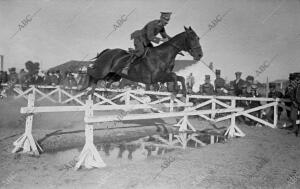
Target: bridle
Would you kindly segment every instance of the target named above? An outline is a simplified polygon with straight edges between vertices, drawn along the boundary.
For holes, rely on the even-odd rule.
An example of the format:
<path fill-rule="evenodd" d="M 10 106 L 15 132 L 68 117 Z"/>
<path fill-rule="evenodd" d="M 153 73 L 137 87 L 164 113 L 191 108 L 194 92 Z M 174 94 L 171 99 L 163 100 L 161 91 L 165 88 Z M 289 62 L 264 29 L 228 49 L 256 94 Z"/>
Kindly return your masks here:
<path fill-rule="evenodd" d="M 185 38 L 185 40 L 183 49 L 179 48 L 179 47 L 172 43 L 170 43 L 170 45 L 177 49 L 179 51 L 184 50 L 190 53 L 191 55 L 193 50 L 194 51 L 196 49 L 201 49 L 201 46 L 199 45 L 193 46 L 189 48 L 185 47 L 187 46 L 187 36 Z M 187 32 L 186 30 L 185 35 L 188 35 L 187 34 Z"/>

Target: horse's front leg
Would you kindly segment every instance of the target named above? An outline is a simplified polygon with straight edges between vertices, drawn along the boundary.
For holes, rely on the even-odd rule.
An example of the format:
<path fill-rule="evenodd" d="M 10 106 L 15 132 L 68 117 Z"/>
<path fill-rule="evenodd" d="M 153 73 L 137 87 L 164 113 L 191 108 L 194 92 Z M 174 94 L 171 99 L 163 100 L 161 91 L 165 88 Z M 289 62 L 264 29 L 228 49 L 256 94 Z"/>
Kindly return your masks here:
<path fill-rule="evenodd" d="M 164 73 L 164 80 L 160 82 L 174 82 L 174 91 L 171 92 L 175 92 L 176 95 L 178 93 L 177 76 L 174 72 L 169 72 L 171 73 Z"/>

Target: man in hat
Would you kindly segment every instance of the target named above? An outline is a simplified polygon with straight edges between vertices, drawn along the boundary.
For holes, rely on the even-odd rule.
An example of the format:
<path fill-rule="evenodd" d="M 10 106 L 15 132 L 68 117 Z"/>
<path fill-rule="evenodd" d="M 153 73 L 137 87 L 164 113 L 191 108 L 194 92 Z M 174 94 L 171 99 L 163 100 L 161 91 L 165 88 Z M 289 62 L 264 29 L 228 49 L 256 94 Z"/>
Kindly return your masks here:
<path fill-rule="evenodd" d="M 241 78 L 242 72 L 237 72 L 235 73 L 236 77 L 236 78 L 233 83 L 234 91 L 235 95 L 237 96 L 241 96 L 242 94 L 242 87 L 245 81 L 242 79 Z"/>
<path fill-rule="evenodd" d="M 199 92 L 204 95 L 213 95 L 214 93 L 214 88 L 210 81 L 210 75 L 205 75 L 205 82 L 204 84 L 200 86 L 200 90 Z"/>
<path fill-rule="evenodd" d="M 249 87 L 250 86 L 254 83 L 254 77 L 250 75 L 249 74 L 246 78 L 246 83 Z"/>
<path fill-rule="evenodd" d="M 14 67 L 10 68 L 9 67 L 9 71 L 8 80 L 10 82 L 12 82 L 16 84 L 18 81 L 18 74 L 16 72 L 16 68 Z"/>
<path fill-rule="evenodd" d="M 171 38 L 165 31 L 165 27 L 168 23 L 170 19 L 170 17 L 172 13 L 170 12 L 161 12 L 161 15 L 159 20 L 155 20 L 151 21 L 144 26 L 141 30 L 137 30 L 131 34 L 131 39 L 135 40 L 134 41 L 134 44 L 135 50 L 130 49 L 130 50 L 132 54 L 130 59 L 128 60 L 127 65 L 123 70 L 123 73 L 126 74 L 128 73 L 129 65 L 137 58 L 142 56 L 145 52 L 146 48 L 150 47 L 154 47 L 153 46 L 151 42 L 158 44 L 160 43 L 158 42 L 165 42 Z M 159 33 L 160 34 L 162 38 L 156 37 Z"/>
<path fill-rule="evenodd" d="M 224 94 L 222 90 L 225 88 L 225 81 L 222 77 L 221 79 L 220 73 L 221 75 L 221 70 L 216 69 L 215 74 L 216 72 L 216 78 L 214 82 L 215 87 L 215 91 L 218 95 L 222 95 Z"/>

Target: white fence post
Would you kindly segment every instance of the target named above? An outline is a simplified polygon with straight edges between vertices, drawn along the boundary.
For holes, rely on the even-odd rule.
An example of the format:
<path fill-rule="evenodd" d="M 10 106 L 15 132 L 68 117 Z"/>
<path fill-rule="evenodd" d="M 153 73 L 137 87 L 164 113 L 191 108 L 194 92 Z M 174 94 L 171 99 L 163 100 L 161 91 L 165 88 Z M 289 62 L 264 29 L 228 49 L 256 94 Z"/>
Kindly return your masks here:
<path fill-rule="evenodd" d="M 214 97 L 213 95 L 212 102 L 212 107 L 213 113 L 211 115 L 211 119 L 214 119 L 215 117 L 216 103 L 215 95 Z"/>
<path fill-rule="evenodd" d="M 172 95 L 170 95 L 170 112 L 173 112 L 174 110 L 174 97 L 173 99 Z"/>
<path fill-rule="evenodd" d="M 14 142 L 13 144 L 15 147 L 12 151 L 12 153 L 15 153 L 22 149 L 23 149 L 22 153 L 29 153 L 38 156 L 39 154 L 39 149 L 42 153 L 43 152 L 42 148 L 39 145 L 34 139 L 32 135 L 32 134 L 33 114 L 27 114 L 26 116 L 25 133 Z M 28 108 L 33 108 L 34 106 L 35 97 L 34 94 L 29 94 L 28 99 Z"/>
<path fill-rule="evenodd" d="M 274 106 L 274 120 L 273 125 L 275 129 L 277 127 L 278 119 L 278 106 L 279 100 L 280 99 L 276 98 L 276 104 Z"/>
<path fill-rule="evenodd" d="M 79 154 L 79 159 L 75 166 L 75 170 L 77 170 L 83 163 L 85 167 L 88 168 L 99 167 L 97 168 L 105 167 L 106 165 L 102 159 L 93 142 L 93 124 L 91 123 L 85 123 L 85 144 L 83 149 L 80 155 Z M 86 102 L 85 117 L 92 117 L 93 115 L 93 101 L 91 98 L 91 94 Z"/>
<path fill-rule="evenodd" d="M 62 87 L 58 86 L 58 100 L 60 104 L 62 101 L 62 95 L 61 88 Z"/>
<path fill-rule="evenodd" d="M 130 94 L 128 90 L 125 92 L 125 104 L 128 105 L 130 104 Z"/>
<path fill-rule="evenodd" d="M 234 108 L 236 107 L 236 99 L 231 99 L 231 107 Z"/>
<path fill-rule="evenodd" d="M 34 96 L 35 99 L 37 96 L 37 94 L 36 89 L 34 85 L 32 85 L 32 92 Z"/>

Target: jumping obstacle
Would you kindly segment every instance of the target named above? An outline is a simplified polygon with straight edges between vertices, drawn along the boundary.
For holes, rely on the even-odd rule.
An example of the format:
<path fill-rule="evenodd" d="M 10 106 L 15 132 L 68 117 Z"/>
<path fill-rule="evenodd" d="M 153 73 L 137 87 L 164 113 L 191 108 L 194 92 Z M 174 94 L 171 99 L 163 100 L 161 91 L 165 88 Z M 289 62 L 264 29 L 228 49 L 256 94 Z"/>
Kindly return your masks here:
<path fill-rule="evenodd" d="M 246 97 L 226 96 L 217 96 L 195 95 L 187 95 L 187 101 L 192 100 L 201 100 L 206 101 L 194 106 L 194 108 L 200 108 L 206 105 L 211 105 L 211 109 L 214 110 L 218 106 L 229 108 L 227 107 L 235 108 L 238 101 L 242 102 L 249 101 L 259 101 L 264 104 L 253 108 L 247 108 L 243 111 L 238 114 L 246 117 L 259 123 L 273 128 L 277 128 L 278 118 L 277 114 L 279 106 L 286 110 L 290 110 L 291 109 L 282 103 L 290 101 L 287 99 L 282 99 Z M 56 103 L 65 104 L 71 102 L 84 106 L 85 102 L 81 98 L 85 93 L 81 91 L 77 92 L 76 87 L 47 86 L 41 85 L 32 85 L 26 90 L 22 92 L 20 84 L 15 84 L 13 90 L 16 95 L 18 95 L 14 98 L 18 99 L 23 98 L 28 100 L 28 94 L 33 93 L 35 96 L 37 101 L 47 100 Z M 136 100 L 144 104 L 159 104 L 167 100 L 171 101 L 169 98 L 169 93 L 165 92 L 158 92 L 146 91 L 117 89 L 109 89 L 97 88 L 96 91 L 102 94 L 95 93 L 95 97 L 99 100 L 98 105 L 116 105 L 115 100 L 123 98 L 124 100 L 124 104 L 129 104 L 130 99 Z M 273 121 L 270 122 L 263 119 L 252 114 L 251 113 L 259 111 L 268 111 L 271 107 L 274 112 Z M 147 102 L 143 99 L 137 95 L 159 95 L 163 98 L 149 102 Z M 207 120 L 216 122 L 221 121 L 229 117 L 219 118 L 215 119 L 215 114 L 209 114 L 212 115 L 209 117 L 205 115 L 198 115 Z M 103 95 L 103 94 L 111 93 L 118 94 L 111 97 Z M 7 84 L 0 84 L 4 86 L 7 86 Z"/>
<path fill-rule="evenodd" d="M 52 106 L 34 107 L 35 95 L 33 94 L 29 94 L 28 99 L 28 107 L 21 107 L 21 113 L 27 114 L 26 121 L 25 134 L 14 143 L 15 147 L 12 152 L 15 153 L 23 149 L 23 153 L 32 153 L 39 155 L 39 150 L 42 151 L 42 149 L 35 141 L 32 135 L 32 121 L 34 113 L 61 112 L 68 112 L 81 111 L 85 112 L 85 145 L 79 157 L 79 160 L 74 168 L 77 169 L 82 165 L 88 168 L 96 167 L 100 168 L 105 166 L 105 164 L 101 158 L 93 142 L 93 131 L 94 123 L 109 121 L 120 121 L 120 117 L 115 115 L 101 116 L 94 116 L 94 111 L 113 110 L 125 110 L 127 111 L 139 109 L 151 109 L 159 113 L 127 114 L 122 117 L 122 120 L 135 120 L 152 119 L 172 117 L 182 117 L 178 123 L 173 126 L 179 127 L 179 134 L 174 135 L 174 141 L 172 133 L 169 136 L 169 140 L 158 138 L 163 142 L 169 145 L 181 144 L 184 149 L 190 139 L 200 143 L 202 141 L 197 140 L 194 134 L 189 134 L 185 131 L 195 132 L 196 130 L 188 120 L 188 116 L 200 115 L 205 117 L 208 114 L 231 113 L 231 116 L 226 119 L 231 119 L 231 123 L 225 134 L 229 137 L 239 136 L 241 137 L 245 135 L 235 124 L 236 113 L 243 111 L 243 108 L 237 108 L 227 107 L 222 109 L 206 110 L 196 110 L 200 106 L 195 107 L 187 100 L 183 102 L 176 98 L 172 98 L 170 93 L 159 93 L 156 95 L 162 95 L 163 96 L 151 102 L 147 102 L 140 97 L 132 94 L 132 91 L 121 91 L 121 93 L 109 99 L 102 97 L 102 101 L 95 103 L 93 101 L 90 97 L 83 105 L 75 106 Z M 123 104 L 117 104 L 112 101 L 119 98 L 124 98 Z M 141 95 L 146 93 L 157 94 L 155 92 L 135 91 L 135 93 Z M 174 108 L 178 107 L 183 107 L 184 111 L 174 112 Z M 129 104 L 131 103 L 130 99 L 134 99 L 142 104 Z M 164 108 L 170 112 L 164 112 L 159 108 Z M 169 104 L 164 102 L 169 101 Z"/>

